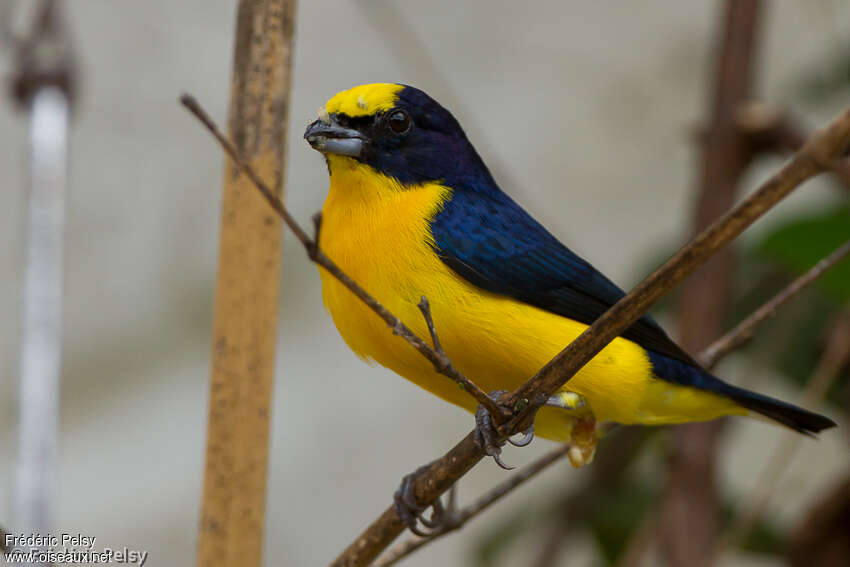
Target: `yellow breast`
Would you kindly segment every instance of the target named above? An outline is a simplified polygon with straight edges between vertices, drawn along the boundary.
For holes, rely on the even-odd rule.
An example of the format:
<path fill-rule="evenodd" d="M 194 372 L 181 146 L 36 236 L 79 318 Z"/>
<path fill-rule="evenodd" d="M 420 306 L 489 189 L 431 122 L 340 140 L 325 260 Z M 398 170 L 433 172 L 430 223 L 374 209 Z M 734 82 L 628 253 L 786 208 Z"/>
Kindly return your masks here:
<path fill-rule="evenodd" d="M 436 183 L 407 188 L 348 157 L 330 156 L 330 191 L 324 206 L 320 245 L 329 257 L 422 338 L 429 336 L 417 304 L 423 295 L 428 298 L 441 343 L 457 368 L 486 391 L 516 389 L 587 327 L 583 324 L 473 286 L 452 272 L 433 252 L 429 222 L 451 195 L 451 190 Z M 625 423 L 661 423 L 708 419 L 726 412 L 728 404 L 706 403 L 710 395 L 661 382 L 653 377 L 647 353 L 635 343 L 618 337 L 569 382 L 567 388 L 586 397 L 597 419 Z M 404 340 L 392 334 L 384 322 L 330 275 L 321 270 L 324 300 L 342 337 L 359 356 L 376 361 L 448 401 L 474 411 L 475 401 L 446 377 L 435 373 L 430 364 Z M 562 411 L 544 408 L 537 417 L 536 428 L 540 436 L 561 440 L 569 438 L 569 420 Z M 683 407 L 676 405 L 679 400 L 689 402 Z"/>

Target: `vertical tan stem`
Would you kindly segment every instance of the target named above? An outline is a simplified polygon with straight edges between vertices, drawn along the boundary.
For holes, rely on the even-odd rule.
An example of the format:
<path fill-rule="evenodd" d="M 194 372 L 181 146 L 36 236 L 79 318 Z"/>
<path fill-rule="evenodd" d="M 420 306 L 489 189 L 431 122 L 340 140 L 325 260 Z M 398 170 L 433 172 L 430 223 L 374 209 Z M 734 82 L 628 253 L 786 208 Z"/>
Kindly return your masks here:
<path fill-rule="evenodd" d="M 205 473 L 199 537 L 198 566 L 257 566 L 261 565 L 266 491 L 270 413 L 275 357 L 276 328 L 282 240 L 281 221 L 245 175 L 240 175 L 229 159 L 225 166 L 211 372 Z M 238 6 L 230 101 L 229 132 L 240 154 L 279 195 L 283 194 L 285 135 L 287 128 L 295 0 L 240 0 Z"/>

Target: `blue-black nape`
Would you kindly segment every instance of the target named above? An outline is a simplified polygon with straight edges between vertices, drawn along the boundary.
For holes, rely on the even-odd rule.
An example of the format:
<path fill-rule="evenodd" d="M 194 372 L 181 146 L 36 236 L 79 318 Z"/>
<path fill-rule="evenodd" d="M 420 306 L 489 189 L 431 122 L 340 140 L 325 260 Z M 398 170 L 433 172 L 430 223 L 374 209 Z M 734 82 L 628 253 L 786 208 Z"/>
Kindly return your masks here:
<path fill-rule="evenodd" d="M 431 182 L 441 182 L 457 191 L 469 190 L 479 192 L 499 191 L 486 166 L 466 136 L 460 125 L 451 113 L 423 91 L 411 86 L 404 85 L 399 92 L 395 107 L 369 124 L 356 124 L 370 141 L 360 159 L 385 175 L 398 179 L 402 184 L 409 185 Z M 392 131 L 387 120 L 394 110 L 404 110 L 412 120 L 411 130 L 399 135 Z"/>

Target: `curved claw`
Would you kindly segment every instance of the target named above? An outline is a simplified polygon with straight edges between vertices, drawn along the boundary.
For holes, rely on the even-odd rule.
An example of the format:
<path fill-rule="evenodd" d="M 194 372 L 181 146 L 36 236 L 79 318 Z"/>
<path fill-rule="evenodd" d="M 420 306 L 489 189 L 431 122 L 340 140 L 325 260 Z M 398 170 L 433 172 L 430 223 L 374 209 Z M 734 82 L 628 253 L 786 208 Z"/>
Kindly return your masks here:
<path fill-rule="evenodd" d="M 440 529 L 445 522 L 445 509 L 440 499 L 437 499 L 431 507 L 432 509 L 432 514 L 430 519 L 426 518 L 424 514 L 420 514 L 419 521 L 426 527 L 432 530 Z"/>
<path fill-rule="evenodd" d="M 393 506 L 400 519 L 409 528 L 411 532 L 420 537 L 429 537 L 433 531 L 439 530 L 446 522 L 447 512 L 439 498 L 430 506 L 433 510 L 430 519 L 425 517 L 423 513 L 427 508 L 419 506 L 416 501 L 415 492 L 415 482 L 419 474 L 429 466 L 426 465 L 403 477 L 400 487 L 394 494 L 393 498 L 394 502 Z M 420 521 L 427 530 L 422 530 L 419 526 Z"/>
<path fill-rule="evenodd" d="M 493 424 L 491 417 L 487 411 L 483 406 L 479 406 L 475 414 L 475 441 L 484 452 L 487 455 L 493 458 L 497 465 L 506 470 L 512 470 L 514 467 L 505 464 L 501 459 L 501 448 L 505 441 L 503 440 Z M 496 399 L 506 392 L 497 390 L 490 393 L 489 397 Z"/>
<path fill-rule="evenodd" d="M 515 469 L 515 467 L 507 464 L 502 461 L 500 456 L 501 450 L 499 452 L 494 454 L 490 455 L 501 469 L 510 471 Z"/>
<path fill-rule="evenodd" d="M 534 427 L 532 423 L 523 433 L 523 437 L 519 440 L 515 441 L 510 438 L 506 439 L 510 444 L 516 447 L 524 447 L 528 445 L 533 441 L 534 437 Z"/>

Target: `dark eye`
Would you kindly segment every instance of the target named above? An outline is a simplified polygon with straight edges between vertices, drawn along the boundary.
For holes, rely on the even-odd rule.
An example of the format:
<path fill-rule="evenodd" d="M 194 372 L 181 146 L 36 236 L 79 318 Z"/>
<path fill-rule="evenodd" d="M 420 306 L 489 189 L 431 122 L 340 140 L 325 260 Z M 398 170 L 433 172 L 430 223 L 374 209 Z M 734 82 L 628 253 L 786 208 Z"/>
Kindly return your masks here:
<path fill-rule="evenodd" d="M 403 134 L 410 130 L 412 122 L 407 112 L 400 110 L 396 110 L 391 113 L 387 119 L 389 127 L 395 134 Z"/>

